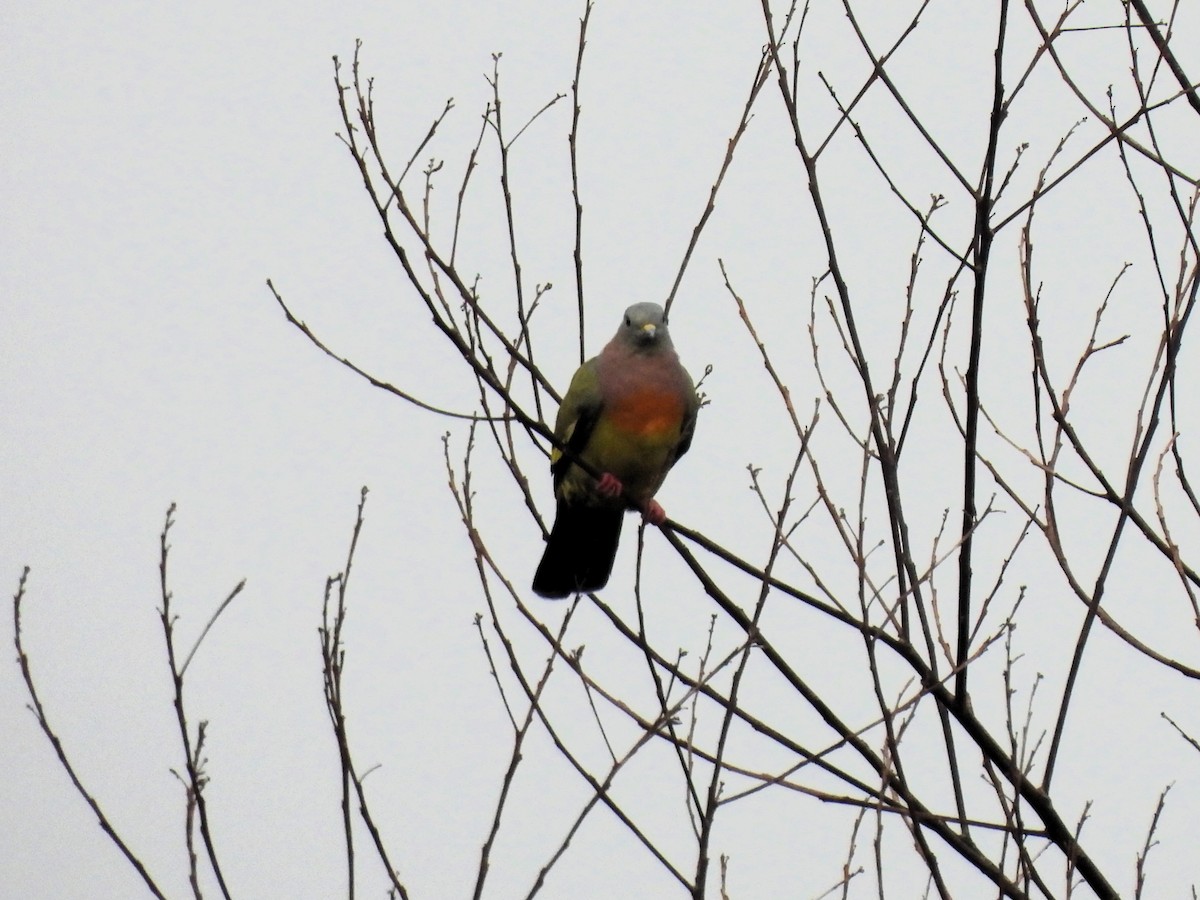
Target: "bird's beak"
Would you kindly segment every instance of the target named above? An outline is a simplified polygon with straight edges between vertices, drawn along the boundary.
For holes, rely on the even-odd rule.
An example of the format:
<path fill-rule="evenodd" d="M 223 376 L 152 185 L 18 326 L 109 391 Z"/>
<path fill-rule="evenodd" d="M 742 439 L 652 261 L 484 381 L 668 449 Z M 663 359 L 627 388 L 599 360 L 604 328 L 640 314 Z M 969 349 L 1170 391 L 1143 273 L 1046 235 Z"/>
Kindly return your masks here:
<path fill-rule="evenodd" d="M 653 339 L 656 335 L 657 326 L 653 323 L 645 323 L 641 329 L 647 339 Z"/>

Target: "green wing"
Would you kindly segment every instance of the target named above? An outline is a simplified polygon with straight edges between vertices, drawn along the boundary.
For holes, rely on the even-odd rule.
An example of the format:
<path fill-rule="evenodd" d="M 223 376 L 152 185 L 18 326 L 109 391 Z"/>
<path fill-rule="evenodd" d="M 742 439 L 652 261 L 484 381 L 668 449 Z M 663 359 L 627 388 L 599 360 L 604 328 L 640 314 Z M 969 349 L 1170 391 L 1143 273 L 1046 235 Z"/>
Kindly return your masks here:
<path fill-rule="evenodd" d="M 571 461 L 582 453 L 588 444 L 603 407 L 597 372 L 597 360 L 593 358 L 584 363 L 575 373 L 557 414 L 554 434 L 566 444 L 567 450 L 565 454 L 556 447 L 551 452 L 551 468 L 554 486 L 559 486 L 570 467 Z"/>

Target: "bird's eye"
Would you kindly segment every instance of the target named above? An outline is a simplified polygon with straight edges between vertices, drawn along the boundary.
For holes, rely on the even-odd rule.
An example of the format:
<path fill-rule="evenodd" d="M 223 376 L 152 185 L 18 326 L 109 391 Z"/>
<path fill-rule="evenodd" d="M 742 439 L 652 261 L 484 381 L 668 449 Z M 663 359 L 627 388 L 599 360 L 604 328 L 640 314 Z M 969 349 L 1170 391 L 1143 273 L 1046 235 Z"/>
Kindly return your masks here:
<path fill-rule="evenodd" d="M 630 317 L 627 316 L 625 319 L 625 325 L 630 327 L 632 323 Z"/>

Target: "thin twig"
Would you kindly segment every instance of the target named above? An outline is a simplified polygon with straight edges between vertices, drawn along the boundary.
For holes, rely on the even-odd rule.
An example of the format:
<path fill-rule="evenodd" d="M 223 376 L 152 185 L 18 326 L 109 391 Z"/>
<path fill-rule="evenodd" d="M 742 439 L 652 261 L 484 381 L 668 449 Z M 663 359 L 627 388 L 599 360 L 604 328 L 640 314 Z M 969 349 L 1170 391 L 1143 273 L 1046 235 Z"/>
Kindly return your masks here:
<path fill-rule="evenodd" d="M 36 687 L 29 659 L 22 642 L 22 607 L 30 570 L 27 565 L 22 571 L 13 600 L 14 640 L 18 663 L 30 702 L 26 706 L 33 714 L 40 728 L 52 746 L 59 763 L 69 778 L 76 791 L 88 805 L 102 830 L 138 874 L 149 892 L 159 900 L 167 899 L 140 859 L 120 836 L 94 796 L 84 787 L 68 757 L 64 745 L 50 724 Z"/>

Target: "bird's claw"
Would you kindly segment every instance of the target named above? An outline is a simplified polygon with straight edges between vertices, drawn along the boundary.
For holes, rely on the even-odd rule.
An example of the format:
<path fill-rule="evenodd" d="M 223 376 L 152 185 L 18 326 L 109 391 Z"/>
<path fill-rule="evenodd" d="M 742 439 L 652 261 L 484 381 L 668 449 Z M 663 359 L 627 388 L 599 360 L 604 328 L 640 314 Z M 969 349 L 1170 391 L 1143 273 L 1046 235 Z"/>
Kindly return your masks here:
<path fill-rule="evenodd" d="M 597 482 L 596 487 L 597 492 L 601 495 L 608 498 L 616 498 L 620 496 L 623 490 L 623 486 L 620 480 L 610 473 L 605 472 Z"/>
<path fill-rule="evenodd" d="M 643 512 L 643 517 L 646 522 L 652 525 L 657 526 L 661 525 L 667 518 L 665 511 L 661 505 L 654 499 L 649 499 Z"/>

